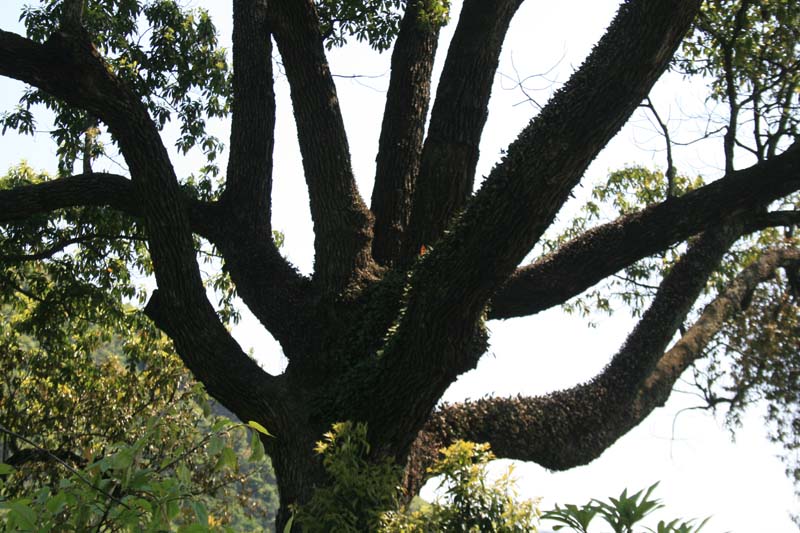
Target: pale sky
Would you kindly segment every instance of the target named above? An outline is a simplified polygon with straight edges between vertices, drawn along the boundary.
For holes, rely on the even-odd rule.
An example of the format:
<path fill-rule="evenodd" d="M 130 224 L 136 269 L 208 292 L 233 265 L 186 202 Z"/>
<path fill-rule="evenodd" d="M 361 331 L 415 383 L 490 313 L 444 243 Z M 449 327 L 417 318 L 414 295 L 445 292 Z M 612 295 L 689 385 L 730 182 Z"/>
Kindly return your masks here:
<path fill-rule="evenodd" d="M 670 401 L 588 466 L 552 474 L 533 464 L 517 463 L 516 472 L 524 497 L 543 497 L 543 509 L 555 503 L 584 503 L 593 498 L 617 495 L 625 488 L 635 491 L 661 480 L 657 494 L 668 507 L 647 525 L 660 519 L 714 516 L 703 531 L 745 533 L 760 531 L 779 533 L 797 531 L 787 515 L 800 507 L 777 455 L 781 449 L 769 443 L 757 408 L 747 416 L 733 443 L 721 420 L 699 410 L 676 415 L 681 409 L 695 405 L 690 396 L 675 393 Z M 487 395 L 540 394 L 584 381 L 599 371 L 622 343 L 633 322 L 623 310 L 610 318 L 596 316 L 597 328 L 588 328 L 585 320 L 554 309 L 536 316 L 507 322 L 490 322 L 492 348 L 475 370 L 464 375 L 444 396 L 450 402 Z M 516 17 L 503 50 L 481 151 L 478 175 L 487 175 L 501 151 L 537 111 L 513 86 L 509 77 L 548 73 L 530 83 L 533 98 L 543 105 L 556 83 L 563 83 L 605 30 L 619 2 L 607 0 L 563 0 L 559 2 L 526 2 Z M 330 53 L 332 72 L 343 75 L 359 74 L 376 77 L 336 80 L 362 196 L 368 201 L 389 69 L 389 53 L 380 55 L 361 45 Z M 286 80 L 277 79 L 278 116 L 273 197 L 273 226 L 286 234 L 285 254 L 304 272 L 309 272 L 313 263 L 313 237 Z M 638 113 L 588 170 L 584 188 L 574 191 L 579 199 L 590 183 L 604 178 L 608 171 L 630 163 L 664 166 L 663 144 L 642 112 Z M 701 126 L 684 117 L 704 109 L 702 86 L 667 74 L 654 91 L 653 100 L 679 139 L 691 139 Z M 24 157 L 36 168 L 54 170 L 54 147 L 45 134 L 23 138 L 8 134 L 1 142 L 0 169 L 4 170 Z M 284 363 L 278 345 L 251 319 L 246 317 L 233 333 L 245 349 L 252 347 L 268 369 L 279 372 Z M 711 143 L 676 150 L 679 170 L 712 178 L 720 175 L 721 150 Z M 192 2 L 210 9 L 224 44 L 230 43 L 229 2 Z M 0 6 L 0 28 L 20 32 L 17 20 L 22 0 L 4 0 Z M 9 109 L 16 101 L 21 84 L 1 80 L 0 109 Z M 198 156 L 174 158 L 180 176 L 200 167 Z M 437 65 L 440 70 L 454 23 L 444 30 Z M 227 141 L 227 124 L 214 124 L 217 136 Z M 99 162 L 96 169 L 120 172 L 114 164 Z"/>

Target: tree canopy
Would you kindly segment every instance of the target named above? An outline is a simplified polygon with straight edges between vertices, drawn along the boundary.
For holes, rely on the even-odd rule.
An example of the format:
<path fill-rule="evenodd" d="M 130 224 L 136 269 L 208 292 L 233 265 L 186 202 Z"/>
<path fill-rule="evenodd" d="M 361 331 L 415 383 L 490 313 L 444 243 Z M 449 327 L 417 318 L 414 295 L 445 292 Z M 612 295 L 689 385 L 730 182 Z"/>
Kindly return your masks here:
<path fill-rule="evenodd" d="M 730 404 L 732 416 L 756 397 L 769 400 L 775 436 L 793 454 L 798 448 L 797 304 L 800 255 L 793 229 L 798 221 L 799 6 L 776 0 L 627 0 L 583 64 L 539 109 L 481 182 L 475 183 L 479 148 L 504 37 L 523 0 L 465 0 L 456 14 L 447 1 L 233 0 L 232 50 L 222 50 L 209 14 L 173 0 L 44 0 L 22 12 L 26 36 L 0 30 L 0 74 L 27 84 L 19 105 L 2 116 L 3 127 L 32 133 L 40 107 L 51 109 L 59 163 L 56 177 L 18 171 L 0 187 L 0 255 L 3 291 L 33 304 L 41 324 L 60 323 L 65 306 L 80 310 L 76 331 L 88 331 L 126 303 L 138 303 L 207 391 L 242 420 L 255 421 L 276 436 L 262 439 L 274 465 L 280 492 L 279 525 L 289 520 L 290 505 L 306 503 L 331 480 L 313 446 L 337 422 L 366 423 L 371 462 L 403 465 L 408 497 L 418 490 L 439 450 L 460 439 L 490 443 L 496 456 L 537 462 L 550 469 L 566 469 L 591 461 L 668 399 L 677 379 L 691 371 L 710 405 Z M 518 318 L 564 304 L 573 309 L 613 308 L 617 295 L 639 320 L 608 366 L 589 382 L 539 397 L 491 398 L 436 406 L 447 387 L 487 352 L 487 321 Z M 391 49 L 391 71 L 369 205 L 356 184 L 344 122 L 326 52 L 351 40 L 365 41 L 378 50 Z M 288 79 L 314 233 L 314 273 L 303 276 L 279 251 L 271 219 L 276 114 L 275 75 Z M 708 136 L 719 135 L 725 170 L 715 179 L 702 180 L 675 166 L 669 127 L 647 96 L 660 76 L 670 68 L 709 83 Z M 595 158 L 639 107 L 648 106 L 667 143 L 666 169 L 627 168 L 614 171 L 565 230 L 553 222 Z M 289 364 L 280 375 L 264 371 L 232 337 L 227 324 L 236 319 L 235 294 L 280 344 Z M 206 163 L 192 175 L 178 176 L 163 128 L 176 124 L 178 151 L 202 151 Z M 452 20 L 455 28 L 434 93 L 432 79 L 441 28 Z M 208 120 L 231 121 L 222 169 L 223 142 L 209 133 Z M 124 172 L 94 171 L 100 162 L 119 153 Z M 137 275 L 154 278 L 151 288 L 137 286 Z M 204 276 L 203 261 L 221 270 Z"/>

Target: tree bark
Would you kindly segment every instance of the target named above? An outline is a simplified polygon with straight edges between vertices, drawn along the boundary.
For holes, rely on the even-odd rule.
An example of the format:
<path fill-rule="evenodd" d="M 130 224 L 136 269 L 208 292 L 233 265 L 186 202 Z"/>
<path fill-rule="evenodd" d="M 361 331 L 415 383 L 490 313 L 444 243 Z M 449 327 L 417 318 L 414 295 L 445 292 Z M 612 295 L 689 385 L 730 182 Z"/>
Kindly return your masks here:
<path fill-rule="evenodd" d="M 378 264 L 391 265 L 400 257 L 402 243 L 409 220 L 412 204 L 412 196 L 417 178 L 430 96 L 431 77 L 438 41 L 440 24 L 423 23 L 424 0 L 409 2 L 406 9 L 392 55 L 391 78 L 387 96 L 376 163 L 376 176 L 373 190 L 371 208 L 375 216 L 373 255 Z"/>

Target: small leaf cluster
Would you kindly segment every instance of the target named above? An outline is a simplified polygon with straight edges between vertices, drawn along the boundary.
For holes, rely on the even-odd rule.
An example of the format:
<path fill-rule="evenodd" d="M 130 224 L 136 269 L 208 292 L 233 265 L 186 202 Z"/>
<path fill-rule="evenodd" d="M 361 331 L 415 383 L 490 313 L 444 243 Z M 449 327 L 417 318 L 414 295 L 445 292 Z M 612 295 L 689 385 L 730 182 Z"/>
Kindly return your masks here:
<path fill-rule="evenodd" d="M 409 506 L 401 506 L 401 492 L 398 485 L 402 471 L 391 459 L 371 459 L 366 424 L 336 423 L 318 444 L 316 451 L 322 458 L 324 468 L 329 477 L 329 484 L 318 488 L 310 502 L 295 509 L 292 523 L 299 524 L 303 531 L 339 531 L 343 532 L 376 531 L 387 533 L 400 533 L 453 531 L 519 533 L 536 531 L 538 512 L 536 502 L 518 499 L 512 468 L 493 483 L 488 480 L 487 465 L 494 457 L 488 445 L 461 441 L 441 450 L 441 456 L 428 473 L 441 477 L 440 488 L 444 496 L 430 504 L 418 498 Z"/>
<path fill-rule="evenodd" d="M 381 51 L 387 50 L 391 45 L 399 30 L 399 25 L 401 17 L 401 6 L 405 4 L 405 0 L 317 0 L 316 5 L 323 35 L 328 49 L 345 45 L 349 37 L 355 37 L 357 41 L 367 43 L 374 49 Z"/>
<path fill-rule="evenodd" d="M 331 483 L 317 489 L 308 503 L 296 509 L 294 522 L 300 525 L 304 532 L 324 532 L 333 531 L 346 532 L 379 531 L 382 513 L 396 505 L 397 488 L 402 470 L 389 459 L 370 461 L 370 446 L 367 440 L 367 426 L 362 423 L 341 422 L 333 425 L 332 430 L 325 434 L 323 439 L 317 443 L 316 452 L 321 456 L 324 469 Z"/>
<path fill-rule="evenodd" d="M 623 491 L 618 498 L 610 497 L 607 502 L 594 499 L 584 505 L 567 504 L 563 507 L 558 505 L 553 509 L 542 514 L 542 519 L 557 523 L 552 528 L 557 531 L 567 528 L 578 533 L 590 533 L 590 524 L 596 517 L 600 517 L 616 533 L 631 533 L 647 531 L 651 533 L 697 533 L 705 526 L 709 519 L 708 517 L 696 525 L 694 520 L 687 521 L 676 519 L 668 521 L 660 520 L 655 529 L 644 527 L 637 530 L 637 524 L 654 511 L 664 507 L 660 500 L 651 498 L 658 482 L 629 496 L 627 490 Z"/>

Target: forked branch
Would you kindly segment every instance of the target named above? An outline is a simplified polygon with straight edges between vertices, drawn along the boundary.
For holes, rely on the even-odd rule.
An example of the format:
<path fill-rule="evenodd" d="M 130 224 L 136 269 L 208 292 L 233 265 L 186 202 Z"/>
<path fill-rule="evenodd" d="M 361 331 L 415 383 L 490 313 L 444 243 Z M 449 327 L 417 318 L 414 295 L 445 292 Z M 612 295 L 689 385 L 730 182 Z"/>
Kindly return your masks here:
<path fill-rule="evenodd" d="M 419 276 L 427 278 L 425 286 L 435 293 L 442 306 L 464 305 L 477 318 L 492 295 L 508 278 L 548 227 L 591 161 L 617 132 L 646 95 L 667 66 L 699 7 L 699 0 L 633 0 L 623 4 L 608 31 L 582 66 L 508 149 L 506 157 L 496 166 L 456 223 L 421 265 Z"/>

